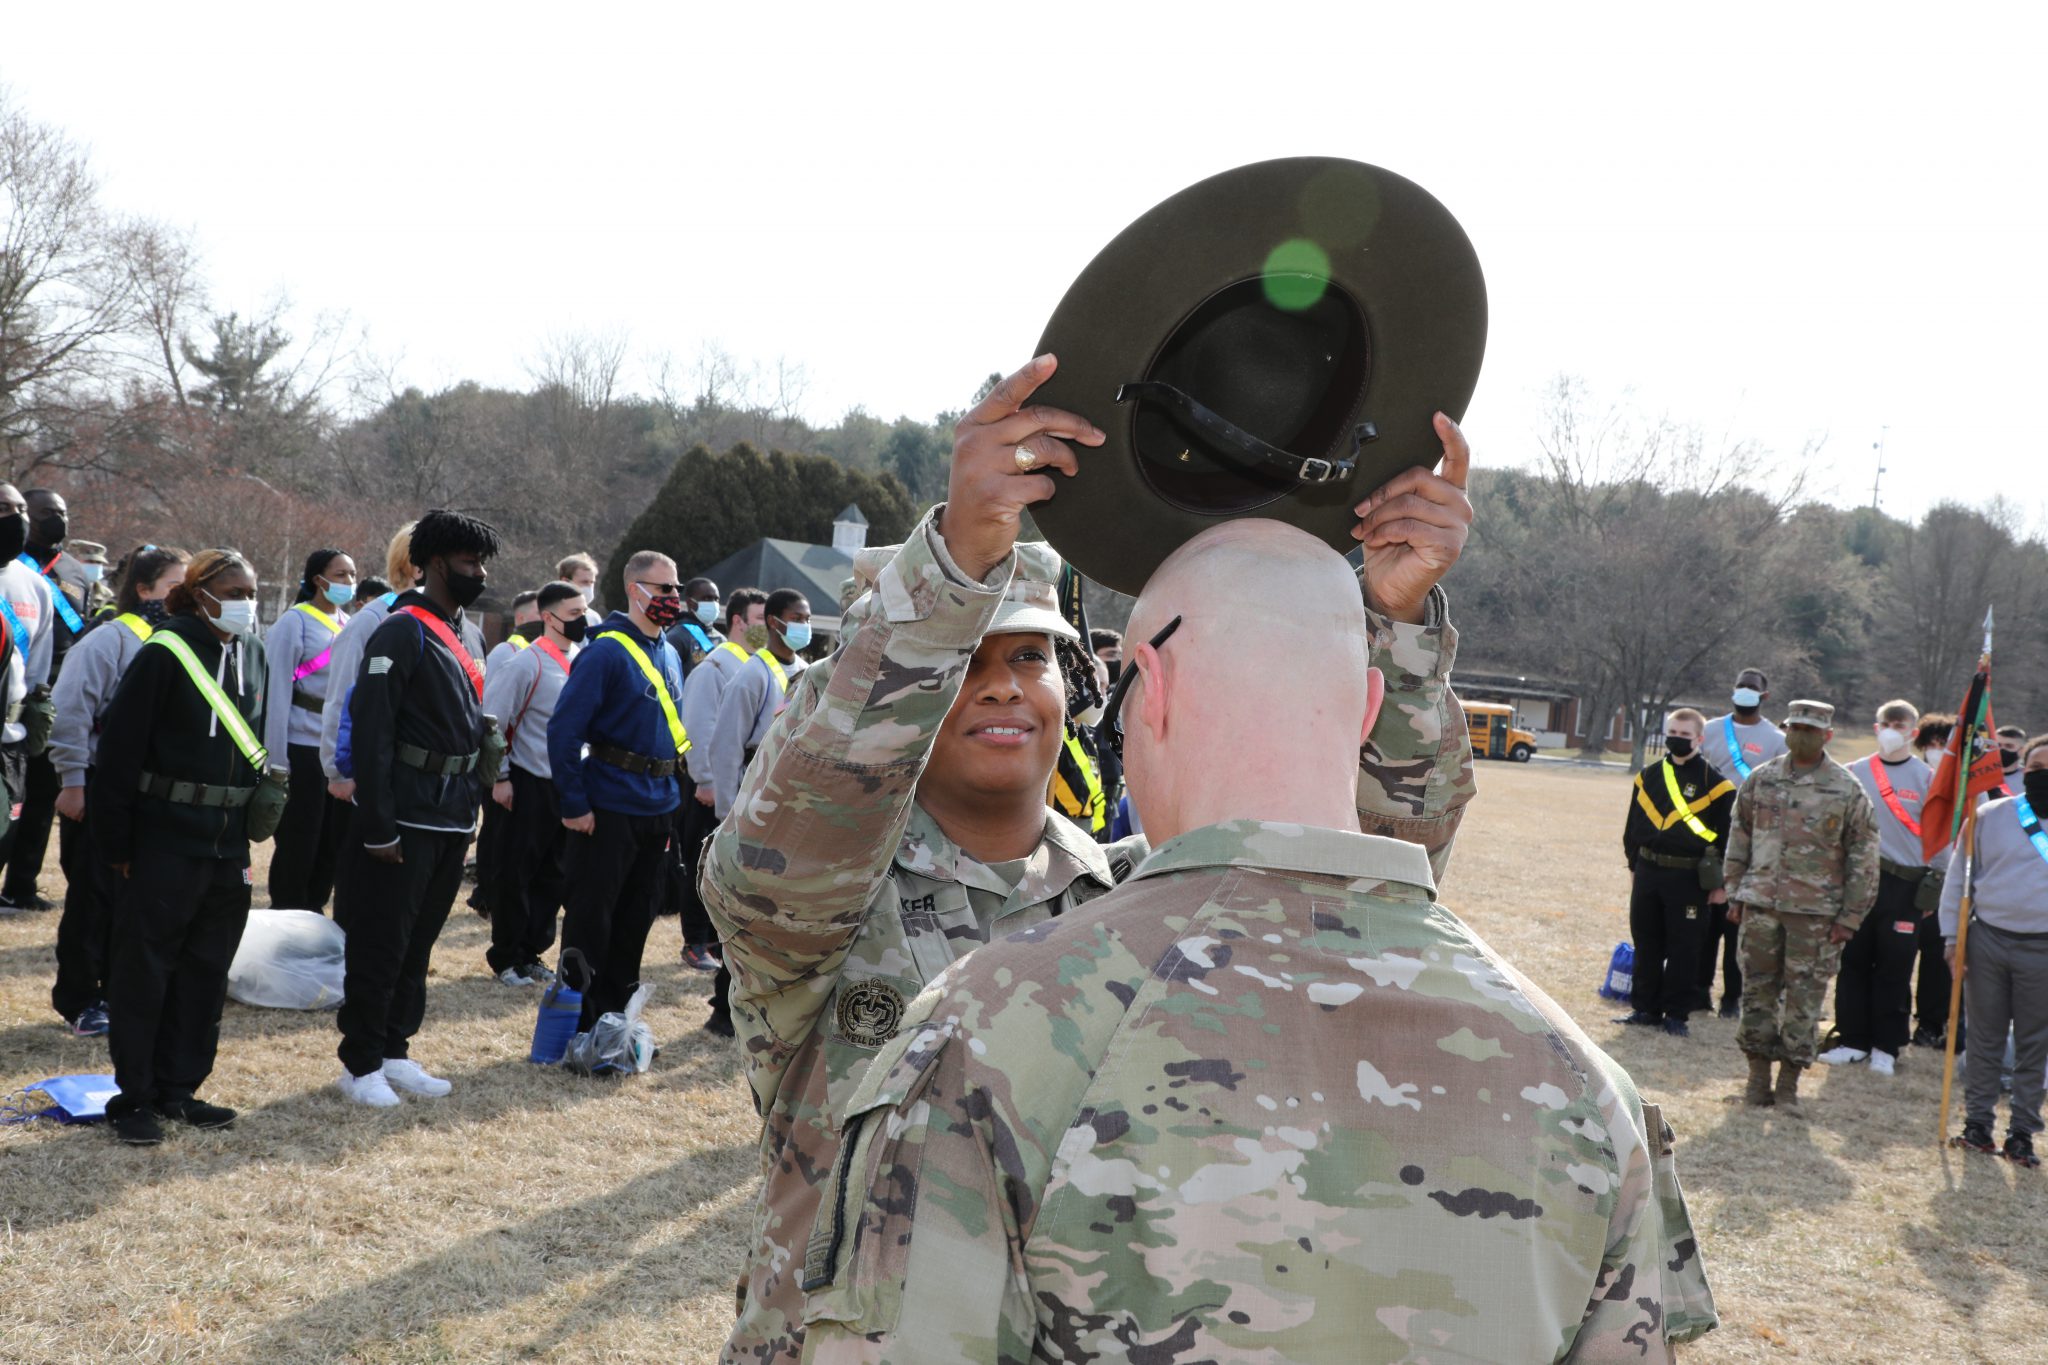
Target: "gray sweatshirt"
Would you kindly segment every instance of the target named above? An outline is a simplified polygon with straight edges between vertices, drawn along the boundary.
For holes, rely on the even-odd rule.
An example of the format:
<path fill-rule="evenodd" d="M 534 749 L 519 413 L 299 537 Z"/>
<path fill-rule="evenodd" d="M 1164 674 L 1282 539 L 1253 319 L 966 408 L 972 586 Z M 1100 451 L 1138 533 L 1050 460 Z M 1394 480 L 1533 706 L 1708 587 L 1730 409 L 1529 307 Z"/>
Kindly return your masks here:
<path fill-rule="evenodd" d="M 2017 816 L 2017 799 L 2001 798 L 1980 806 L 1976 818 L 1973 912 L 1976 919 L 2013 933 L 2048 933 L 2048 864 L 2023 831 Z M 1955 942 L 1964 886 L 1963 846 L 1960 840 L 1951 849 L 1939 914 L 1944 939 Z"/>
<path fill-rule="evenodd" d="M 715 813 L 722 821 L 736 798 L 745 769 L 747 751 L 757 748 L 775 718 L 787 704 L 787 694 L 778 684 L 766 662 L 757 655 L 738 668 L 723 695 L 711 738 L 709 761 Z M 806 663 L 800 658 L 782 668 L 793 691 Z"/>
<path fill-rule="evenodd" d="M 0 597 L 4 597 L 28 640 L 26 651 L 19 649 L 10 657 L 7 701 L 10 706 L 25 699 L 31 691 L 50 682 L 54 652 L 54 631 L 57 621 L 51 589 L 45 577 L 16 560 L 0 568 Z M 26 727 L 18 722 L 7 723 L 0 735 L 8 743 L 19 743 L 27 737 Z"/>
<path fill-rule="evenodd" d="M 339 633 L 295 606 L 283 613 L 266 634 L 265 647 L 269 663 L 263 741 L 274 765 L 285 765 L 288 746 L 319 746 L 324 709 L 310 709 L 292 704 L 295 690 L 323 703 L 336 677 L 330 652 L 328 664 L 294 683 L 295 670 L 333 648 Z M 346 629 L 346 616 L 338 613 L 340 629 Z"/>
<path fill-rule="evenodd" d="M 501 731 L 509 736 L 509 761 L 534 776 L 550 780 L 552 775 L 547 745 L 547 728 L 568 674 L 546 651 L 536 645 L 500 657 L 487 669 L 482 711 L 498 718 Z M 578 646 L 570 645 L 564 654 L 573 662 Z"/>
<path fill-rule="evenodd" d="M 742 647 L 727 648 L 721 643 L 692 668 L 685 679 L 680 705 L 680 717 L 693 744 L 684 758 L 692 784 L 699 786 L 713 784 L 710 739 L 714 732 L 725 692 L 731 680 L 750 659 Z"/>
<path fill-rule="evenodd" d="M 341 720 L 346 708 L 347 695 L 359 671 L 363 653 L 369 638 L 392 608 L 383 597 L 364 603 L 333 642 L 331 660 L 326 672 L 334 682 L 324 696 L 319 743 L 322 768 L 331 782 L 343 777 L 336 766 L 336 748 Z"/>
<path fill-rule="evenodd" d="M 1779 727 L 1760 717 L 1756 724 L 1734 724 L 1734 730 L 1744 761 L 1751 770 L 1759 768 L 1772 759 L 1788 751 L 1783 732 Z M 1728 743 L 1728 729 L 1733 713 L 1707 720 L 1700 750 L 1709 763 L 1739 786 L 1746 776 L 1734 763 Z"/>
<path fill-rule="evenodd" d="M 1923 867 L 1927 865 L 1919 836 L 1907 830 L 1880 795 L 1873 766 L 1882 762 L 1875 754 L 1849 764 L 1848 768 L 1863 786 L 1875 811 L 1879 835 L 1879 851 L 1883 858 L 1908 867 Z M 1920 821 L 1923 801 L 1931 785 L 1933 774 L 1924 762 L 1908 755 L 1903 761 L 1883 764 L 1885 774 L 1899 803 L 1916 824 Z"/>
<path fill-rule="evenodd" d="M 49 745 L 49 756 L 63 788 L 86 786 L 86 773 L 96 758 L 99 720 L 124 672 L 144 643 L 129 626 L 115 619 L 96 626 L 71 646 L 52 693 L 56 714 Z"/>

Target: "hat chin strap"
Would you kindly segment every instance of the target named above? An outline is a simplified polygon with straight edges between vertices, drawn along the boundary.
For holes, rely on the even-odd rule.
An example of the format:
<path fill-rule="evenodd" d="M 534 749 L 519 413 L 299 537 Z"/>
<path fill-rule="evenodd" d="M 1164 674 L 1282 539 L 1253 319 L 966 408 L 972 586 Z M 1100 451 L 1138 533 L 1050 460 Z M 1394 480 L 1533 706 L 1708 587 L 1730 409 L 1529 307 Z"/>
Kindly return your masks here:
<path fill-rule="evenodd" d="M 1281 449 L 1248 432 L 1172 385 L 1159 381 L 1133 381 L 1121 385 L 1114 399 L 1119 405 L 1143 399 L 1160 403 L 1174 411 L 1228 454 L 1249 464 L 1277 468 L 1300 482 L 1320 484 L 1351 477 L 1362 445 L 1377 438 L 1377 430 L 1372 422 L 1361 423 L 1354 429 L 1351 456 L 1340 460 L 1295 454 Z"/>

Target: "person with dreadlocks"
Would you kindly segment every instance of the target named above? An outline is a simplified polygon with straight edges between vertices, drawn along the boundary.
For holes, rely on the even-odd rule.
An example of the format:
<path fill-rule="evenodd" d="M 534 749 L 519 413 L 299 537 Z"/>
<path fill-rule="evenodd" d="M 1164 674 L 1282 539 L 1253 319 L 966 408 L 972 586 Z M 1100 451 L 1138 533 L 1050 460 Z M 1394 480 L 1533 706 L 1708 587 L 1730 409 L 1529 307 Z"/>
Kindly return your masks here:
<path fill-rule="evenodd" d="M 347 860 L 350 904 L 338 1055 L 345 1068 L 338 1085 L 350 1101 L 387 1108 L 400 1102 L 393 1087 L 428 1097 L 444 1096 L 453 1087 L 409 1058 L 409 1043 L 423 1022 L 429 957 L 461 884 L 464 856 L 501 749 L 483 709 L 483 668 L 463 639 L 464 611 L 485 591 L 488 561 L 501 550 L 494 528 L 465 515 L 436 508 L 412 528 L 409 553 L 419 586 L 398 596 L 368 639 L 348 702 L 348 768 L 353 773 L 356 813 Z"/>
<path fill-rule="evenodd" d="M 353 600 L 357 575 L 355 561 L 346 553 L 333 549 L 317 549 L 306 559 L 294 606 L 279 616 L 265 638 L 270 670 L 265 743 L 270 752 L 289 759 L 291 799 L 277 835 L 268 879 L 271 906 L 323 911 L 330 895 L 347 817 L 346 807 L 328 793 L 318 751 L 326 696 L 334 685 L 331 669 L 335 644 L 348 619 L 345 609 Z"/>
<path fill-rule="evenodd" d="M 109 990 L 110 1054 L 120 1092 L 106 1107 L 117 1139 L 135 1146 L 161 1142 L 165 1117 L 198 1128 L 224 1128 L 236 1118 L 234 1110 L 196 1098 L 214 1065 L 228 973 L 251 905 L 250 841 L 274 830 L 278 806 L 256 804 L 260 789 L 282 792 L 282 775 L 266 778 L 267 757 L 258 740 L 264 721 L 266 662 L 256 631 L 257 575 L 246 560 L 232 549 L 211 549 L 195 555 L 165 601 L 170 615 L 137 650 L 102 718 L 88 811 L 98 849 L 120 888 L 114 912 Z"/>

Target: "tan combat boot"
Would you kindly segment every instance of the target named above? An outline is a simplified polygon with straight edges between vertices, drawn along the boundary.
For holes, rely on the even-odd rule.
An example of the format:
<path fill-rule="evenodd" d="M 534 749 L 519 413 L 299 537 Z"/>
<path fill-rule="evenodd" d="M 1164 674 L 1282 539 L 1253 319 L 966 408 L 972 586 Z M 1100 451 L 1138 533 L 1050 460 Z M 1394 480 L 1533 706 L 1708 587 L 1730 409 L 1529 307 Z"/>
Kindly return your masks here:
<path fill-rule="evenodd" d="M 1751 1107 L 1768 1107 L 1773 1104 L 1771 1062 L 1768 1057 L 1747 1053 L 1749 1064 L 1749 1078 L 1743 1097 L 1745 1105 Z"/>
<path fill-rule="evenodd" d="M 1799 1077 L 1803 1067 L 1788 1061 L 1781 1062 L 1775 1090 L 1775 1103 L 1777 1107 L 1799 1113 L 1800 1107 L 1797 1091 Z"/>

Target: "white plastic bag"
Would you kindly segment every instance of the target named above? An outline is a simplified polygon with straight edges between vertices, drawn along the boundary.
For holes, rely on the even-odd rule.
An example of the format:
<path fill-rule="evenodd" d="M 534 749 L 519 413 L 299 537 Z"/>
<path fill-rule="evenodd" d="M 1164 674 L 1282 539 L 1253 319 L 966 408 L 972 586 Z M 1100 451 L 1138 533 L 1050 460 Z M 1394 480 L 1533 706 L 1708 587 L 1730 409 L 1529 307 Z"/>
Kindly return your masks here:
<path fill-rule="evenodd" d="M 345 932 L 322 914 L 303 910 L 252 910 L 230 969 L 227 988 L 230 998 L 255 1007 L 307 1010 L 336 1009 L 342 1001 L 345 970 Z"/>
<path fill-rule="evenodd" d="M 658 1049 L 649 1026 L 641 1018 L 642 1008 L 651 994 L 651 985 L 642 984 L 634 993 L 623 1012 L 612 1011 L 601 1015 L 590 1030 L 574 1034 L 563 1060 L 564 1066 L 573 1071 L 596 1075 L 643 1073 L 648 1070 Z"/>

